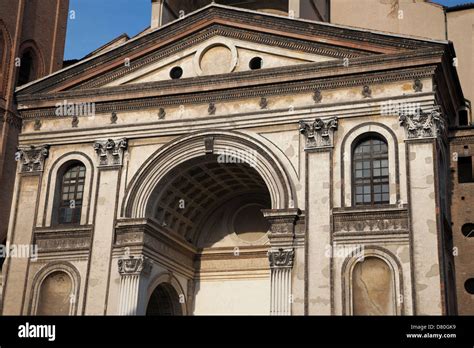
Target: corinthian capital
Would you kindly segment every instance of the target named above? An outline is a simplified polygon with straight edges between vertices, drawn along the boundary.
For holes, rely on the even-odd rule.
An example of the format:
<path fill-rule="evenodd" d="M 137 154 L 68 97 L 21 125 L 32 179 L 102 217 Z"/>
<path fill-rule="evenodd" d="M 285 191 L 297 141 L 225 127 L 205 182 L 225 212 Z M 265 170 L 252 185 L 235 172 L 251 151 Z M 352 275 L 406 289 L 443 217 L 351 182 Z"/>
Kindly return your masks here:
<path fill-rule="evenodd" d="M 21 161 L 21 166 L 20 171 L 21 173 L 42 172 L 44 168 L 44 164 L 45 160 L 49 155 L 49 151 L 50 145 L 32 146 L 19 146 L 16 155 L 16 159 Z"/>
<path fill-rule="evenodd" d="M 128 141 L 125 137 L 124 139 L 114 140 L 110 139 L 106 141 L 98 141 L 94 143 L 94 149 L 99 157 L 99 166 L 121 166 L 123 163 L 123 156 L 128 147 Z"/>
<path fill-rule="evenodd" d="M 318 118 L 313 122 L 300 121 L 300 133 L 304 135 L 306 139 L 306 149 L 309 150 L 309 149 L 328 148 L 333 147 L 333 141 L 334 133 L 338 127 L 338 120 L 336 117 L 325 120 Z"/>
<path fill-rule="evenodd" d="M 412 110 L 401 110 L 399 113 L 399 119 L 400 125 L 404 127 L 406 132 L 406 138 L 411 139 L 434 138 L 445 134 L 446 128 L 445 120 L 442 117 L 438 107 L 435 107 L 431 112 L 424 112 L 420 107 Z"/>
<path fill-rule="evenodd" d="M 131 257 L 123 258 L 118 260 L 118 266 L 119 272 L 122 276 L 131 275 L 142 275 L 140 274 L 148 275 L 151 269 L 151 265 L 147 259 L 142 256 L 138 257 L 129 256 Z"/>
<path fill-rule="evenodd" d="M 277 250 L 270 250 L 268 256 L 269 254 L 270 267 L 273 268 L 292 268 L 293 266 L 294 259 L 295 253 L 293 249 L 283 249 L 281 248 Z"/>

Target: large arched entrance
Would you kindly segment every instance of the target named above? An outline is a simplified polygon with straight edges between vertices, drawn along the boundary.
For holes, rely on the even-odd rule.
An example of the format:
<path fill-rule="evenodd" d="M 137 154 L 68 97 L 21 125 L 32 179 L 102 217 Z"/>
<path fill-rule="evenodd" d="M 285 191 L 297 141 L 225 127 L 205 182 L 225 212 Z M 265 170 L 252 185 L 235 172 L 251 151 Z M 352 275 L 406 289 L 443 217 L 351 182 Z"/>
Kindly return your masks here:
<path fill-rule="evenodd" d="M 262 143 L 248 135 L 232 132 L 201 132 L 184 136 L 164 146 L 149 159 L 133 178 L 125 196 L 122 215 L 130 221 L 130 228 L 137 230 L 136 222 L 147 222 L 138 228 L 143 234 L 145 256 L 153 260 L 155 264 L 153 274 L 164 272 L 172 274 L 182 285 L 183 289 L 179 296 L 185 299 L 186 314 L 203 315 L 266 315 L 270 314 L 271 273 L 268 253 L 271 248 L 270 239 L 270 224 L 264 216 L 262 210 L 277 215 L 281 224 L 293 224 L 285 220 L 288 209 L 295 204 L 293 181 L 279 159 Z M 130 239 L 137 238 L 130 232 Z M 293 215 L 289 220 L 295 221 Z"/>
<path fill-rule="evenodd" d="M 150 298 L 147 306 L 146 315 L 149 316 L 178 316 L 183 315 L 181 307 L 179 295 L 173 287 L 173 286 L 167 283 L 160 283 L 153 292 Z"/>
<path fill-rule="evenodd" d="M 271 208 L 270 194 L 263 180 L 251 164 L 240 162 L 237 158 L 208 155 L 190 160 L 176 167 L 165 176 L 156 187 L 147 208 L 147 217 L 157 222 L 168 235 L 178 236 L 195 248 L 193 286 L 193 305 L 191 311 L 195 314 L 268 314 L 268 295 L 270 290 L 269 275 L 269 266 L 266 254 L 269 247 L 268 232 L 270 227 L 261 210 Z M 151 299 L 149 307 L 150 313 L 169 314 L 179 314 L 172 305 L 176 300 L 177 294 L 163 288 Z"/>

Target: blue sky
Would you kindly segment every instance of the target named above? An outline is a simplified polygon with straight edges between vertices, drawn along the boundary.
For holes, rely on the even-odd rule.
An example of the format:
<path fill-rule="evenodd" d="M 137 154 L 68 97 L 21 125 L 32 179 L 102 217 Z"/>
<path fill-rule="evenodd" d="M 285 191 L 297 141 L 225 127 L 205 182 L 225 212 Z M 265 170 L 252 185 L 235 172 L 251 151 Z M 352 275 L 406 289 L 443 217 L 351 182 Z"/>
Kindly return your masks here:
<path fill-rule="evenodd" d="M 131 37 L 142 31 L 150 24 L 151 12 L 151 0 L 70 0 L 70 13 L 68 23 L 65 57 L 66 60 L 71 59 L 79 59 L 123 33 L 127 33 Z M 468 0 L 441 0 L 437 2 L 446 6 L 452 6 L 468 2 Z M 71 11 L 74 11 L 74 19 Z"/>

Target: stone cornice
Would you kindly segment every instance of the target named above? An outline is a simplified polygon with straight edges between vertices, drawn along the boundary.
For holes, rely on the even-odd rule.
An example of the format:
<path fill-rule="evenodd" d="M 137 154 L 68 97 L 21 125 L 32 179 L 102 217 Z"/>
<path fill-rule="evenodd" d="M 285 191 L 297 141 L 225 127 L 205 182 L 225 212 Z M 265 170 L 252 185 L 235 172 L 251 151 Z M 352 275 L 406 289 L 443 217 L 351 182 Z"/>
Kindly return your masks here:
<path fill-rule="evenodd" d="M 91 89 L 87 90 L 71 90 L 63 92 L 30 94 L 26 95 L 20 93 L 16 96 L 18 103 L 42 103 L 44 108 L 49 103 L 77 98 L 87 98 L 87 102 L 98 102 L 110 100 L 122 100 L 125 94 L 127 99 L 133 99 L 134 95 L 139 98 L 175 95 L 180 93 L 209 92 L 216 90 L 223 90 L 236 87 L 236 83 L 245 86 L 256 88 L 270 84 L 294 82 L 301 80 L 319 79 L 323 82 L 329 78 L 346 78 L 352 74 L 367 74 L 379 70 L 398 69 L 405 69 L 410 67 L 414 69 L 421 64 L 436 64 L 441 61 L 442 51 L 423 50 L 406 54 L 382 55 L 355 58 L 350 60 L 350 64 L 347 68 L 338 60 L 289 66 L 284 68 L 281 67 L 261 70 L 191 78 L 179 80 L 153 82 Z M 322 83 L 321 88 L 327 88 Z"/>
<path fill-rule="evenodd" d="M 346 48 L 338 48 L 320 43 L 316 44 L 307 42 L 302 40 L 290 39 L 280 36 L 262 33 L 251 32 L 247 30 L 235 29 L 231 29 L 221 25 L 214 25 L 207 31 L 198 33 L 174 44 L 170 47 L 166 47 L 134 61 L 130 62 L 130 66 L 123 66 L 106 74 L 101 75 L 73 88 L 76 89 L 86 89 L 95 88 L 106 84 L 114 80 L 138 70 L 149 64 L 151 64 L 178 53 L 188 47 L 197 45 L 215 36 L 219 36 L 257 43 L 265 45 L 293 50 L 301 51 L 312 54 L 316 54 L 336 58 L 354 58 L 368 55 L 368 53 Z"/>
<path fill-rule="evenodd" d="M 340 118 L 377 116 L 381 115 L 382 103 L 386 102 L 388 98 L 373 98 L 368 105 L 366 99 L 316 105 L 310 104 L 295 108 L 291 114 L 287 108 L 261 111 L 260 109 L 250 112 L 193 118 L 169 120 L 144 121 L 143 123 L 123 124 L 111 126 L 107 123 L 91 127 L 37 131 L 26 132 L 19 135 L 20 144 L 27 145 L 45 141 L 49 144 L 56 145 L 85 143 L 89 144 L 103 137 L 104 131 L 110 137 L 117 138 L 126 137 L 130 140 L 152 137 L 174 136 L 181 135 L 187 132 L 189 128 L 183 126 L 183 122 L 192 123 L 195 131 L 210 129 L 231 130 L 238 128 L 275 127 L 285 125 L 298 132 L 297 124 L 299 120 L 320 117 L 336 116 Z M 419 103 L 424 107 L 431 107 L 435 102 L 433 91 L 403 96 L 396 96 L 391 100 Z M 350 110 L 346 106 L 351 106 Z"/>
<path fill-rule="evenodd" d="M 129 57 L 132 61 L 140 58 L 154 51 L 159 47 L 189 36 L 214 24 L 222 24 L 228 27 L 243 28 L 262 33 L 270 33 L 289 38 L 305 40 L 314 44 L 330 44 L 336 47 L 370 52 L 389 53 L 424 48 L 442 47 L 446 44 L 367 31 L 315 22 L 294 20 L 289 18 L 272 16 L 216 6 L 212 6 L 188 16 L 182 20 L 175 22 L 129 42 L 110 51 L 92 58 L 72 67 L 19 90 L 20 94 L 31 94 L 40 91 L 53 88 L 66 81 L 72 84 L 77 81 L 76 85 L 82 82 L 79 77 L 93 76 L 105 72 L 98 68 L 108 67 L 108 72 L 120 66 L 124 57 Z"/>
<path fill-rule="evenodd" d="M 432 77 L 436 69 L 435 65 L 416 68 L 360 74 L 335 77 L 320 78 L 291 82 L 283 82 L 257 87 L 249 87 L 242 81 L 242 87 L 232 89 L 190 93 L 146 98 L 140 98 L 102 102 L 95 105 L 96 113 L 106 113 L 148 109 L 160 107 L 218 102 L 247 98 L 259 98 L 263 95 L 269 96 L 311 92 L 317 89 L 324 90 L 358 86 L 362 86 L 366 84 L 380 84 L 398 81 L 419 79 Z M 55 107 L 43 107 L 19 110 L 23 119 L 42 117 L 58 118 Z M 163 88 L 154 84 L 153 89 L 164 93 Z M 101 95 L 102 90 L 95 90 L 96 95 Z M 141 88 L 145 86 L 139 85 L 135 89 Z M 287 69 L 280 69 L 286 72 Z"/>

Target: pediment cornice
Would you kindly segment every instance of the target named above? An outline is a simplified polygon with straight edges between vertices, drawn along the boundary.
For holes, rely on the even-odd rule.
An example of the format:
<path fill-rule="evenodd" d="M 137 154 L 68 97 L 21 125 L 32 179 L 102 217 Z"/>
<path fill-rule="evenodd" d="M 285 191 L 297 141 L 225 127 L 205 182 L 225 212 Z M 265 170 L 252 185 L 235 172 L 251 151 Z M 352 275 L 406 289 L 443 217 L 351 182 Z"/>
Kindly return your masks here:
<path fill-rule="evenodd" d="M 329 56 L 339 58 L 346 57 L 351 58 L 370 55 L 399 53 L 426 48 L 442 48 L 447 45 L 441 42 L 427 41 L 316 22 L 300 20 L 214 5 L 191 14 L 180 20 L 128 42 L 114 49 L 82 61 L 75 65 L 18 89 L 18 96 L 37 93 L 54 92 L 75 89 L 97 87 L 115 77 L 135 69 L 149 61 L 165 55 L 189 44 L 189 40 L 198 40 L 220 32 L 226 35 L 304 51 L 323 53 Z M 124 67 L 125 57 L 131 62 L 130 67 Z"/>
<path fill-rule="evenodd" d="M 127 86 L 127 90 L 121 93 L 129 98 L 119 98 L 115 100 L 106 100 L 96 103 L 95 109 L 97 113 L 104 113 L 151 109 L 162 107 L 193 104 L 214 103 L 224 101 L 266 96 L 283 95 L 311 92 L 318 90 L 325 90 L 349 87 L 379 84 L 401 81 L 429 78 L 435 75 L 436 65 L 428 65 L 422 67 L 399 69 L 401 70 L 367 72 L 363 74 L 352 74 L 344 76 L 310 79 L 281 83 L 265 84 L 258 86 L 246 86 L 245 84 L 226 90 L 218 89 L 203 91 L 198 89 L 191 93 L 175 93 L 167 95 L 164 91 L 151 84 L 150 89 L 162 91 L 161 95 L 157 96 L 144 98 L 144 85 Z M 57 118 L 56 112 L 55 101 L 67 99 L 72 102 L 72 96 L 63 95 L 50 103 L 49 107 L 42 106 L 19 110 L 22 118 L 27 119 L 36 117 Z M 130 88 L 136 88 L 137 98 L 131 97 Z M 83 96 L 77 99 L 89 100 Z M 37 100 L 39 106 L 42 100 Z"/>

